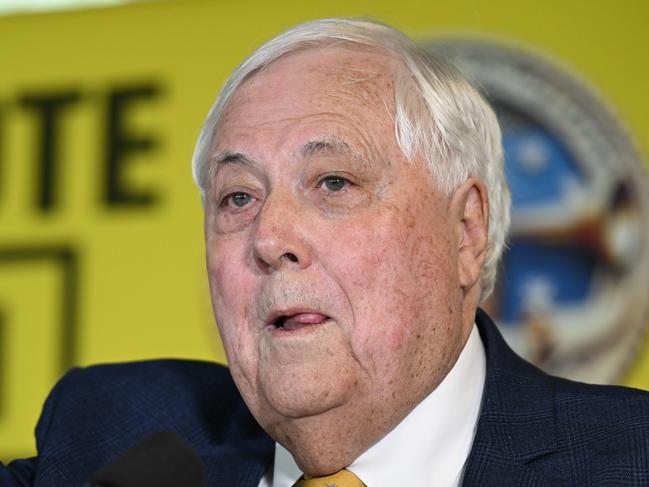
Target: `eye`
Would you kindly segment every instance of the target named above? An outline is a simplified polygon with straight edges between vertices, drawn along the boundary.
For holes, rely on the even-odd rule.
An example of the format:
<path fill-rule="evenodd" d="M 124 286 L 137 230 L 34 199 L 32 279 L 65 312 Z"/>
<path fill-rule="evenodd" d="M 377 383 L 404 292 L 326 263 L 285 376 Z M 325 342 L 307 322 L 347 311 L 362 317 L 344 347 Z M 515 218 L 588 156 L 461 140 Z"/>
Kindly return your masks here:
<path fill-rule="evenodd" d="M 252 198 L 248 193 L 242 192 L 235 192 L 226 196 L 222 201 L 222 206 L 230 206 L 232 205 L 238 208 L 242 208 L 251 202 Z"/>
<path fill-rule="evenodd" d="M 351 183 L 345 178 L 338 176 L 330 175 L 332 176 L 327 176 L 323 178 L 320 182 L 320 186 L 324 186 L 328 191 L 334 192 L 338 192 L 345 188 L 345 187 Z"/>

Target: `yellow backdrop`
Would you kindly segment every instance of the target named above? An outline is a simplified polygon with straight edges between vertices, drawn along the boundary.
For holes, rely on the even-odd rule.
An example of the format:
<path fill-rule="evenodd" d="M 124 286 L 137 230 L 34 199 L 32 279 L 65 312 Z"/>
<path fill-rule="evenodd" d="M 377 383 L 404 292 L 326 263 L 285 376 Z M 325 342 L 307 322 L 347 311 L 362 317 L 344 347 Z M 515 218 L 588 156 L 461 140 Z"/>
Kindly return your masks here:
<path fill-rule="evenodd" d="M 649 10 L 645 1 L 566 1 L 525 2 L 504 0 L 402 1 L 330 0 L 326 2 L 248 0 L 244 1 L 182 1 L 150 2 L 109 9 L 0 18 L 0 347 L 0 460 L 34 453 L 33 428 L 45 396 L 65 366 L 160 357 L 189 357 L 224 360 L 211 315 L 204 272 L 200 201 L 190 178 L 190 159 L 194 140 L 206 111 L 227 74 L 258 44 L 292 24 L 315 17 L 368 15 L 387 22 L 417 38 L 461 34 L 507 40 L 543 52 L 571 69 L 602 93 L 626 123 L 645 154 L 649 153 L 649 64 L 646 59 L 649 42 Z M 627 384 L 649 388 L 649 356 L 646 352 L 627 376 Z"/>

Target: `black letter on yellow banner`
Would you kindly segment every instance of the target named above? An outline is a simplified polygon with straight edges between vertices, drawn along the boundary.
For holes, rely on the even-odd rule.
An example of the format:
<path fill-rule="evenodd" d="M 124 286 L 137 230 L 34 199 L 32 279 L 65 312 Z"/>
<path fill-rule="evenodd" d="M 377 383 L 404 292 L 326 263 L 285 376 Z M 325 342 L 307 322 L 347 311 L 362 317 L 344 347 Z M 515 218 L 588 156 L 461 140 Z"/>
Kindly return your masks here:
<path fill-rule="evenodd" d="M 20 98 L 21 105 L 34 111 L 40 118 L 40 150 L 37 157 L 37 164 L 40 169 L 36 171 L 37 183 L 36 195 L 37 199 L 36 204 L 42 211 L 48 211 L 54 208 L 57 202 L 56 194 L 57 182 L 57 173 L 56 166 L 58 162 L 59 123 L 62 112 L 71 105 L 80 100 L 80 94 L 76 89 L 48 94 L 26 94 Z"/>
<path fill-rule="evenodd" d="M 130 161 L 128 157 L 140 152 L 150 151 L 156 146 L 158 141 L 150 135 L 129 133 L 126 117 L 127 112 L 135 103 L 154 98 L 159 94 L 158 87 L 152 84 L 147 84 L 121 88 L 117 88 L 110 91 L 107 98 L 108 103 L 105 172 L 104 201 L 111 207 L 129 207 L 148 206 L 154 202 L 156 195 L 150 191 L 136 190 L 128 186 L 125 176 L 126 163 Z"/>

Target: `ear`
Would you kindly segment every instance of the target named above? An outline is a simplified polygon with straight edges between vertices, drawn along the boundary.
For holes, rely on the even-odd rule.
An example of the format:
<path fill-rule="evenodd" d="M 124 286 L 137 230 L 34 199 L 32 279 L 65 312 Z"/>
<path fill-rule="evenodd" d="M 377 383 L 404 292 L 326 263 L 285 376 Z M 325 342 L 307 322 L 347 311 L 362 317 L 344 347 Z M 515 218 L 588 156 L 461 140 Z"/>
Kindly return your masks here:
<path fill-rule="evenodd" d="M 454 192 L 451 202 L 451 213 L 455 218 L 458 240 L 458 272 L 460 285 L 466 293 L 478 282 L 488 243 L 488 231 L 489 217 L 488 198 L 485 185 L 479 178 L 471 177 Z"/>

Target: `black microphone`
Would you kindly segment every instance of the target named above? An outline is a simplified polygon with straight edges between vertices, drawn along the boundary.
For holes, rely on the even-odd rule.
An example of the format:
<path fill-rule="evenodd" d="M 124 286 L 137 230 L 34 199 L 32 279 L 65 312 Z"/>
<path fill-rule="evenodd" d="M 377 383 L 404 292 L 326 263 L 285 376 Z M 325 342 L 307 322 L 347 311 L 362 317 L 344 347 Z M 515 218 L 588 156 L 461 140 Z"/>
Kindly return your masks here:
<path fill-rule="evenodd" d="M 190 444 L 175 433 L 167 432 L 155 432 L 145 437 L 114 460 L 94 473 L 83 487 L 203 487 L 203 465 L 200 458 Z"/>

